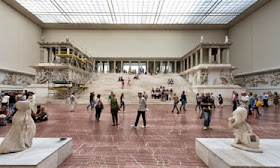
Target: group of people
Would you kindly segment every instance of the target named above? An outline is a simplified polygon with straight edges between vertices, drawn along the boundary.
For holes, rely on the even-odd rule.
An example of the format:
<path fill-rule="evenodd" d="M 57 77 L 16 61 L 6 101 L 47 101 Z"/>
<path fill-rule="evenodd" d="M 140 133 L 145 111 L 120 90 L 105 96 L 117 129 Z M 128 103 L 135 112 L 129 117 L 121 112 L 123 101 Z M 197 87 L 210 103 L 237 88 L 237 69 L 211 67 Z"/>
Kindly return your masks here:
<path fill-rule="evenodd" d="M 35 113 L 34 114 L 33 108 L 35 105 L 36 96 L 35 95 L 33 92 L 28 92 L 30 91 L 25 90 L 25 92 L 14 92 L 10 91 L 6 92 L 5 91 L 1 91 L 0 98 L 1 103 L 0 118 L 0 126 L 4 126 L 8 123 L 11 123 L 12 121 L 13 116 L 15 115 L 18 110 L 15 106 L 16 102 L 21 101 L 30 101 L 30 105 L 32 114 L 32 116 L 35 122 L 39 122 L 48 120 L 48 115 L 47 115 L 45 107 L 41 107 L 40 104 L 37 108 L 37 112 Z"/>
<path fill-rule="evenodd" d="M 112 126 L 117 126 L 119 125 L 118 118 L 118 112 L 122 109 L 124 113 L 125 111 L 125 98 L 124 93 L 121 93 L 120 98 L 120 102 L 119 104 L 117 97 L 116 99 L 116 95 L 112 90 L 110 94 L 108 97 L 108 101 L 110 104 L 110 108 L 112 116 Z M 87 107 L 87 110 L 90 106 L 91 108 L 91 110 L 95 110 L 95 118 L 97 122 L 99 122 L 102 111 L 104 109 L 104 105 L 101 99 L 100 100 L 101 96 L 102 95 L 98 94 L 96 99 L 94 99 L 95 95 L 94 92 L 91 92 L 90 95 L 90 103 Z M 144 128 L 146 127 L 146 122 L 145 113 L 147 110 L 147 102 L 148 96 L 144 91 L 144 94 L 143 95 L 140 91 L 138 94 L 139 100 L 139 106 L 138 113 L 137 115 L 135 124 L 133 126 L 132 124 L 133 128 L 136 128 L 141 114 L 143 119 L 144 125 L 141 127 Z"/>
<path fill-rule="evenodd" d="M 161 97 L 161 101 L 168 101 L 172 99 L 173 95 L 173 91 L 172 87 L 171 89 L 167 89 L 163 86 L 159 86 L 161 87 L 157 87 L 156 89 L 152 88 L 151 93 L 151 97 L 155 99 L 160 99 Z"/>
<path fill-rule="evenodd" d="M 169 85 L 173 85 L 174 83 L 173 79 L 171 78 L 169 78 L 167 84 Z"/>

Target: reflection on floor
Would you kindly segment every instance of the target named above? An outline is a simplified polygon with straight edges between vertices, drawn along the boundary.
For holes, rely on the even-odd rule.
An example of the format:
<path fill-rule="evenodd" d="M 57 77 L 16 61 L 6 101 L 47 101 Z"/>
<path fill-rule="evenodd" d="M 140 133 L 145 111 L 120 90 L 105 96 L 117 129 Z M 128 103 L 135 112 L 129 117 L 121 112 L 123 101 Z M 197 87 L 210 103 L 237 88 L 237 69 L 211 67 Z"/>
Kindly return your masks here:
<path fill-rule="evenodd" d="M 149 105 L 147 115 L 147 128 L 141 130 L 142 122 L 141 118 L 137 129 L 133 129 L 130 125 L 134 123 L 136 116 L 137 105 L 127 105 L 126 112 L 119 112 L 119 126 L 112 126 L 111 114 L 107 104 L 101 115 L 100 122 L 96 122 L 92 113 L 86 109 L 86 105 L 78 105 L 75 112 L 69 112 L 68 104 L 66 105 L 48 105 L 47 109 L 49 113 L 49 121 L 40 123 L 37 123 L 37 130 L 36 137 L 73 137 L 73 154 L 59 167 L 97 167 L 101 166 L 116 167 L 162 167 L 166 166 L 179 167 L 208 167 L 195 155 L 195 138 L 199 137 L 206 138 L 234 138 L 232 132 L 228 129 L 227 120 L 231 115 L 231 107 L 227 106 L 222 109 L 216 109 L 212 118 L 212 124 L 213 130 L 206 131 L 202 129 L 203 120 L 199 119 L 199 114 L 194 110 L 194 106 L 188 106 L 186 113 L 175 114 L 171 114 L 172 105 Z M 254 132 L 261 138 L 267 138 L 280 139 L 280 116 L 279 111 L 271 107 L 267 111 L 260 107 L 261 116 L 257 120 L 251 119 L 250 123 Z M 10 125 L 8 126 L 0 127 L 0 137 L 5 136 L 9 129 Z"/>

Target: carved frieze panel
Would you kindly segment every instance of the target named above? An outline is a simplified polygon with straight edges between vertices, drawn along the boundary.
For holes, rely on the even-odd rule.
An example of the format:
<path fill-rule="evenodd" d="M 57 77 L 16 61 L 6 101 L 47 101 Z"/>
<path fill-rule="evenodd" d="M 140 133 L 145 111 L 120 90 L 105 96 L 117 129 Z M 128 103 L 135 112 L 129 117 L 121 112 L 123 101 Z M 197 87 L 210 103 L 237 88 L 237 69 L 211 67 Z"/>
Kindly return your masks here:
<path fill-rule="evenodd" d="M 2 72 L 4 71 L 0 72 L 1 76 L 0 81 L 1 84 L 8 85 L 13 85 L 24 86 L 29 85 L 33 83 L 34 83 L 34 76 L 32 75 L 28 75 L 16 72 Z"/>

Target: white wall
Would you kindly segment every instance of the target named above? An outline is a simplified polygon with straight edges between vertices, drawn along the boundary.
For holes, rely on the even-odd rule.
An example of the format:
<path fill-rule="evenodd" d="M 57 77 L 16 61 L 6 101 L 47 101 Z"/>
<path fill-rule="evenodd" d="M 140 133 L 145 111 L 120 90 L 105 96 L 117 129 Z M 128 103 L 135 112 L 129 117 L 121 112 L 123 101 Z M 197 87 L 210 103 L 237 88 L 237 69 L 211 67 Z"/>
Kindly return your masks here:
<path fill-rule="evenodd" d="M 280 0 L 273 0 L 267 4 L 236 25 L 229 30 L 229 38 L 232 43 L 230 61 L 232 64 L 238 68 L 236 71 L 238 73 L 243 73 L 256 71 L 260 71 L 273 68 L 280 67 L 280 56 L 279 51 L 280 45 L 279 40 L 280 42 Z"/>
<path fill-rule="evenodd" d="M 70 36 L 70 41 L 73 41 L 79 45 L 83 48 L 87 48 L 88 52 L 97 57 L 177 57 L 182 56 L 195 47 L 200 41 L 200 36 L 203 35 L 206 42 L 223 42 L 227 31 L 223 30 L 44 30 L 43 33 L 46 37 L 46 41 L 65 41 L 66 36 Z"/>
<path fill-rule="evenodd" d="M 35 65 L 39 63 L 40 57 L 40 52 L 39 45 L 36 43 L 41 40 L 42 32 L 41 28 L 36 25 L 32 22 L 27 19 L 19 13 L 7 5 L 2 1 L 0 1 L 0 24 L 1 22 L 0 31 L 1 38 L 0 43 L 0 68 L 8 69 L 13 70 L 30 73 L 36 72 L 28 66 Z"/>

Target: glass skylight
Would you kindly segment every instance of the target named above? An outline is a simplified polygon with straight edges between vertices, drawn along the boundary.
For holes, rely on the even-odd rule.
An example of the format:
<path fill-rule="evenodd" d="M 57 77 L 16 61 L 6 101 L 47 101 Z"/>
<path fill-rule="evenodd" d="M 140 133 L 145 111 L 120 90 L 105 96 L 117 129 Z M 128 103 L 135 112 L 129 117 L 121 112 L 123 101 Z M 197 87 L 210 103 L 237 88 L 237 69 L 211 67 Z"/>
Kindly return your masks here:
<path fill-rule="evenodd" d="M 259 0 L 15 0 L 21 5 L 33 14 L 43 22 L 46 23 L 84 23 L 107 24 L 226 24 Z"/>

